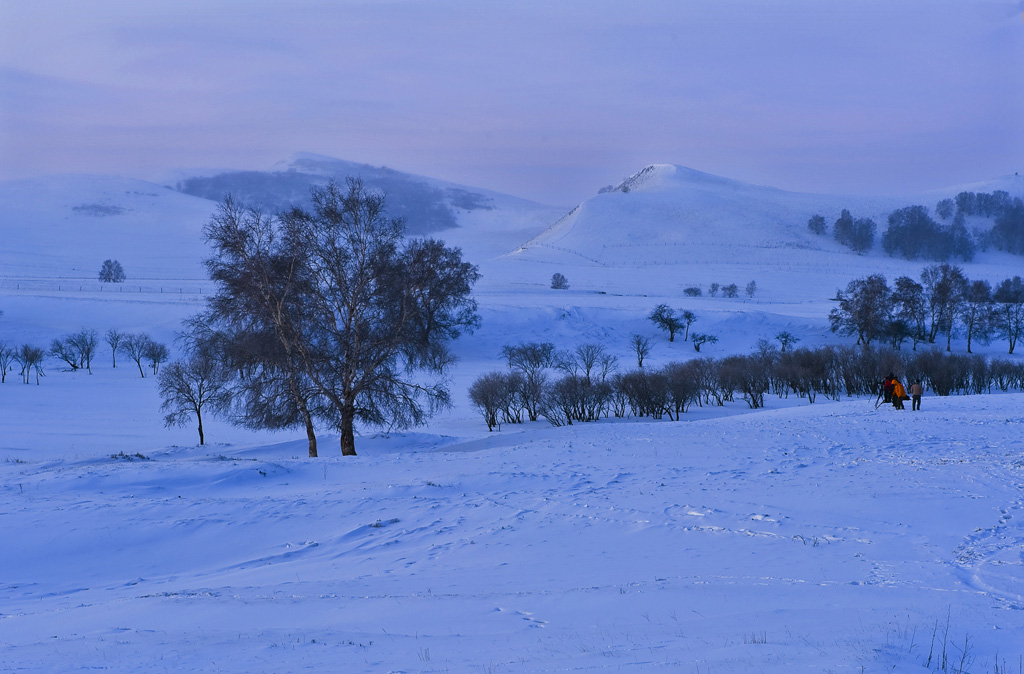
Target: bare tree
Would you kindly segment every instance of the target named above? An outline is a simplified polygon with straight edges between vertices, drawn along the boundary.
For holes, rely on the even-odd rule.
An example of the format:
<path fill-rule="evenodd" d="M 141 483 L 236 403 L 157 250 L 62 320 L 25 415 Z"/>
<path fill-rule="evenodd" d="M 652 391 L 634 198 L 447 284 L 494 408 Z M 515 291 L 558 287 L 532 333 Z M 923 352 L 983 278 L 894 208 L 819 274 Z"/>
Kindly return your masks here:
<path fill-rule="evenodd" d="M 218 410 L 225 409 L 230 401 L 227 372 L 208 354 L 198 352 L 185 361 L 176 361 L 168 365 L 158 377 L 160 394 L 163 400 L 161 409 L 167 412 L 164 423 L 168 426 L 184 426 L 192 417 L 196 419 L 200 446 L 205 443 L 203 420 L 203 410 Z"/>
<path fill-rule="evenodd" d="M 78 332 L 52 341 L 49 354 L 67 363 L 73 371 L 84 368 L 91 372 L 91 361 L 95 352 L 97 341 L 96 331 L 84 328 Z"/>
<path fill-rule="evenodd" d="M 637 359 L 637 366 L 642 368 L 644 360 L 648 357 L 652 349 L 649 339 L 638 334 L 633 334 L 630 344 Z"/>
<path fill-rule="evenodd" d="M 145 357 L 149 362 L 154 375 L 157 375 L 161 364 L 166 361 L 169 356 L 169 350 L 166 345 L 151 340 L 146 346 L 145 351 Z"/>
<path fill-rule="evenodd" d="M 71 335 L 68 339 L 77 353 L 79 358 L 79 368 L 84 367 L 91 375 L 91 362 L 95 354 L 98 343 L 98 336 L 95 330 L 83 328 L 78 332 Z"/>
<path fill-rule="evenodd" d="M 23 344 L 16 353 L 15 357 L 21 366 L 21 375 L 24 383 L 29 385 L 32 373 L 35 373 L 36 385 L 40 384 L 40 380 L 45 374 L 42 366 L 47 352 L 42 348 L 33 346 L 28 344 Z"/>
<path fill-rule="evenodd" d="M 663 371 L 637 370 L 614 377 L 614 381 L 616 395 L 623 398 L 634 416 L 650 416 L 656 419 L 662 418 L 664 414 L 672 409 L 670 402 L 671 398 L 670 381 Z"/>
<path fill-rule="evenodd" d="M 666 304 L 659 304 L 651 313 L 648 317 L 656 326 L 668 332 L 669 336 L 669 341 L 673 343 L 675 334 L 684 328 L 684 323 L 680 317 L 676 316 L 675 311 Z"/>
<path fill-rule="evenodd" d="M 407 242 L 403 221 L 386 217 L 384 196 L 366 189 L 359 180 L 348 180 L 345 189 L 333 182 L 311 190 L 312 211 L 296 209 L 256 227 L 239 207 L 226 202 L 207 226 L 206 236 L 216 253 L 207 264 L 212 278 L 222 284 L 218 296 L 238 295 L 238 304 L 260 325 L 272 329 L 287 356 L 285 362 L 298 364 L 321 403 L 314 413 L 339 430 L 342 455 L 355 455 L 354 431 L 357 420 L 373 425 L 402 428 L 422 424 L 429 415 L 451 404 L 445 376 L 453 360 L 446 344 L 476 324 L 476 305 L 469 291 L 480 275 L 475 266 L 462 261 L 460 251 L 436 242 Z M 274 263 L 258 267 L 269 272 L 266 280 L 236 273 L 249 251 L 259 245 L 254 236 L 273 236 L 262 254 Z"/>
<path fill-rule="evenodd" d="M 679 317 L 683 324 L 684 330 L 684 341 L 688 341 L 690 328 L 692 324 L 698 319 L 695 313 L 689 310 L 683 310 L 679 316 Z"/>
<path fill-rule="evenodd" d="M 572 376 L 580 377 L 589 384 L 598 381 L 604 381 L 609 373 L 617 367 L 617 358 L 606 351 L 604 347 L 598 344 L 586 344 L 577 347 L 572 353 L 564 353 L 558 358 L 557 367 Z"/>
<path fill-rule="evenodd" d="M 68 338 L 56 338 L 51 343 L 49 354 L 54 357 L 65 362 L 73 371 L 79 368 L 77 351 L 76 353 L 73 346 Z"/>
<path fill-rule="evenodd" d="M 111 328 L 107 332 L 105 336 L 106 343 L 111 347 L 112 357 L 112 367 L 116 369 L 116 356 L 124 336 L 124 334 L 115 329 Z"/>
<path fill-rule="evenodd" d="M 699 401 L 700 393 L 699 375 L 694 361 L 689 361 L 685 363 L 672 362 L 661 370 L 661 374 L 665 377 L 669 399 L 677 421 L 680 417 L 680 414 L 685 413 L 692 403 Z"/>
<path fill-rule="evenodd" d="M 739 391 L 751 409 L 757 409 L 764 406 L 764 396 L 769 389 L 770 381 L 769 372 L 764 361 L 752 356 L 735 355 L 724 358 L 719 367 L 719 375 L 723 382 L 723 389 Z"/>
<path fill-rule="evenodd" d="M 713 344 L 718 342 L 717 336 L 700 333 L 694 333 L 692 336 L 692 341 L 695 351 L 700 352 L 701 347 L 706 343 L 709 344 Z"/>
<path fill-rule="evenodd" d="M 145 333 L 131 333 L 124 335 L 120 346 L 121 351 L 131 359 L 137 365 L 141 377 L 145 379 L 145 372 L 142 365 L 142 361 L 146 356 L 149 348 L 153 341 L 149 335 Z"/>
<path fill-rule="evenodd" d="M 540 415 L 541 400 L 547 381 L 546 369 L 555 367 L 557 355 L 553 343 L 526 343 L 503 347 L 502 354 L 510 368 L 522 373 L 523 379 L 519 391 L 521 401 L 530 421 L 537 421 Z"/>
<path fill-rule="evenodd" d="M 0 342 L 0 383 L 5 383 L 6 379 L 6 374 L 12 369 L 12 365 L 17 359 L 17 352 L 12 348 L 5 345 L 4 343 Z"/>
<path fill-rule="evenodd" d="M 927 339 L 927 318 L 928 312 L 924 294 L 924 287 L 909 277 L 901 276 L 894 281 L 894 289 L 891 295 L 892 305 L 891 309 L 894 321 L 898 321 L 901 329 L 905 331 L 907 338 L 911 339 L 915 352 L 919 343 Z"/>
<path fill-rule="evenodd" d="M 518 384 L 522 381 L 522 375 L 517 372 L 511 373 L 493 372 L 484 375 L 477 379 L 471 386 L 469 390 L 469 396 L 472 403 L 483 415 L 489 431 L 496 428 L 500 431 L 501 419 L 498 412 L 505 412 L 505 420 L 510 421 L 516 421 L 516 416 L 510 410 L 514 404 L 517 393 Z"/>
<path fill-rule="evenodd" d="M 569 289 L 569 284 L 567 278 L 562 274 L 557 272 L 552 275 L 551 281 L 551 289 Z"/>
<path fill-rule="evenodd" d="M 1000 335 L 1009 341 L 1009 353 L 1013 354 L 1018 340 L 1024 333 L 1024 280 L 1019 276 L 1015 276 L 1011 279 L 1006 279 L 998 285 L 993 295 L 994 305 L 994 318 L 996 329 Z"/>
<path fill-rule="evenodd" d="M 296 330 L 292 317 L 300 314 L 298 304 L 303 293 L 300 251 L 288 245 L 280 224 L 253 207 L 243 207 L 228 196 L 206 226 L 207 241 L 213 245 L 214 255 L 205 262 L 212 280 L 218 283 L 218 291 L 208 299 L 205 312 L 189 319 L 182 337 L 188 352 L 204 351 L 215 354 L 234 372 L 232 422 L 251 429 L 281 429 L 303 426 L 307 436 L 309 458 L 318 457 L 318 446 L 313 416 L 318 413 L 316 387 L 306 373 L 304 359 L 291 336 Z"/>
<path fill-rule="evenodd" d="M 986 280 L 975 280 L 968 285 L 963 301 L 959 308 L 961 322 L 965 329 L 967 342 L 967 352 L 972 354 L 972 341 L 976 338 L 983 343 L 987 343 L 991 333 L 992 313 L 993 302 L 991 285 Z"/>
<path fill-rule="evenodd" d="M 926 295 L 931 321 L 929 332 L 929 342 L 933 344 L 939 332 L 944 332 L 947 337 L 946 351 L 951 351 L 951 339 L 956 331 L 958 317 L 968 289 L 969 281 L 958 266 L 945 263 L 924 268 L 921 276 Z"/>
<path fill-rule="evenodd" d="M 891 306 L 891 294 L 884 276 L 875 274 L 862 279 L 857 279 L 849 283 L 845 291 L 838 291 L 833 300 L 839 305 L 830 312 L 829 317 L 832 331 L 849 335 L 857 334 L 857 343 L 866 346 L 872 341 L 884 334 L 888 325 Z"/>
<path fill-rule="evenodd" d="M 775 339 L 779 341 L 782 353 L 784 353 L 788 350 L 790 346 L 794 345 L 801 340 L 800 339 L 788 331 L 783 331 L 776 334 Z"/>

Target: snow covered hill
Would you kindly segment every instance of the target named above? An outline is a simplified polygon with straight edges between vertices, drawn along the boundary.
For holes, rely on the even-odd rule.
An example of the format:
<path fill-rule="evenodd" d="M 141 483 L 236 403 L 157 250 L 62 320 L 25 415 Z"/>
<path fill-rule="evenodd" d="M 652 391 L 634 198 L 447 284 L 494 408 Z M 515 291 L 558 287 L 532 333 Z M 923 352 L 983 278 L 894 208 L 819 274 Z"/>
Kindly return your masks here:
<path fill-rule="evenodd" d="M 752 185 L 672 165 L 650 165 L 613 189 L 588 200 L 539 236 L 524 245 L 516 254 L 549 258 L 561 252 L 606 265 L 643 260 L 645 264 L 667 264 L 682 265 L 713 262 L 736 255 L 750 262 L 765 263 L 783 249 L 836 253 L 844 250 L 829 238 L 816 236 L 807 230 L 807 220 L 814 214 L 822 214 L 830 224 L 845 207 L 860 216 L 884 221 L 884 214 L 900 205 L 899 199 L 842 197 L 792 193 L 773 188 Z"/>
<path fill-rule="evenodd" d="M 540 204 L 492 191 L 410 174 L 385 167 L 372 166 L 309 153 L 298 153 L 289 159 L 278 163 L 268 171 L 205 172 L 197 176 L 178 175 L 172 186 L 185 193 L 217 201 L 230 194 L 240 201 L 274 213 L 296 206 L 308 207 L 311 186 L 322 186 L 332 179 L 343 184 L 346 178 L 360 178 L 368 188 L 385 193 L 390 216 L 403 218 L 411 235 L 443 236 L 465 247 L 467 251 L 487 257 L 505 252 L 549 225 L 565 209 Z"/>
<path fill-rule="evenodd" d="M 229 192 L 239 200 L 275 212 L 308 202 L 310 186 L 360 175 L 371 188 L 386 192 L 392 215 L 407 217 L 411 233 L 438 235 L 463 248 L 468 259 L 477 260 L 500 256 L 540 232 L 564 212 L 562 208 L 542 205 L 507 195 L 339 160 L 302 154 L 268 172 L 176 172 L 170 185 L 111 176 L 61 175 L 37 179 L 0 182 L 0 231 L 5 239 L 0 251 L 0 287 L 58 290 L 73 285 L 98 292 L 112 290 L 95 282 L 102 262 L 108 258 L 122 262 L 133 290 L 197 288 L 206 275 L 201 263 L 207 252 L 200 232 L 219 202 Z"/>
<path fill-rule="evenodd" d="M 0 383 L 0 671 L 386 672 L 935 672 L 941 653 L 975 674 L 1015 671 L 1024 651 L 1024 439 L 1021 394 L 925 399 L 924 411 L 899 413 L 864 400 L 772 399 L 756 414 L 742 402 L 690 410 L 680 422 L 618 420 L 555 429 L 542 421 L 490 433 L 464 393 L 479 374 L 502 368 L 501 347 L 524 341 L 553 341 L 560 349 L 598 342 L 630 369 L 632 334 L 651 339 L 650 365 L 745 352 L 784 329 L 801 337 L 800 347 L 850 342 L 828 331 L 829 297 L 847 281 L 872 273 L 917 275 L 924 264 L 850 252 L 805 230 L 810 213 L 834 219 L 842 207 L 882 223 L 888 208 L 954 195 L 959 187 L 916 200 L 801 195 L 659 165 L 590 200 L 571 213 L 476 190 L 460 209 L 445 184 L 423 180 L 442 192 L 459 226 L 433 233 L 461 247 L 484 275 L 476 289 L 483 325 L 454 344 L 459 361 L 452 374 L 453 409 L 413 432 L 388 434 L 362 427 L 355 458 L 337 456 L 337 436 L 321 428 L 321 460 L 306 460 L 303 432 L 254 432 L 207 420 L 208 447 L 197 447 L 194 428 L 164 428 L 154 377 L 113 362 L 103 344 L 91 374 L 48 366 L 40 385 Z M 142 181 L 89 175 L 0 184 L 0 342 L 42 344 L 82 327 L 147 332 L 171 346 L 181 321 L 204 306 L 201 230 L 216 202 Z M 660 302 L 695 311 L 698 329 L 721 337 L 698 355 L 687 341 L 670 342 L 645 316 Z M 989 251 L 964 268 L 969 277 L 996 281 L 1022 272 L 1022 259 Z M 754 298 L 685 297 L 684 287 L 757 281 Z M 95 281 L 105 258 L 121 260 L 130 280 L 116 288 Z M 332 171 L 336 161 L 300 156 L 293 163 L 297 172 Z M 569 277 L 568 290 L 549 288 L 555 271 Z M 975 347 L 1005 358 L 1004 343 Z M 1012 189 L 1012 178 L 973 189 Z"/>
<path fill-rule="evenodd" d="M 1017 176 L 901 197 L 848 196 L 795 193 L 737 181 L 674 165 L 652 165 L 580 205 L 506 257 L 509 262 L 516 261 L 565 274 L 579 286 L 598 291 L 679 295 L 687 285 L 707 289 L 711 283 L 744 285 L 753 279 L 763 291 L 763 299 L 795 301 L 810 299 L 844 286 L 849 280 L 870 273 L 882 273 L 891 279 L 902 274 L 915 277 L 928 262 L 896 259 L 883 255 L 879 242 L 891 210 L 918 203 L 932 209 L 937 201 L 967 189 L 980 191 L 1006 189 L 1014 196 L 1024 196 L 1024 182 Z M 845 208 L 856 218 L 872 218 L 878 226 L 875 248 L 862 256 L 837 243 L 831 236 L 817 236 L 806 227 L 811 215 L 822 215 L 830 227 Z M 969 273 L 995 282 L 1020 271 L 1022 258 L 987 251 L 965 266 Z M 642 273 L 619 274 L 616 269 L 635 269 Z"/>
<path fill-rule="evenodd" d="M 806 228 L 810 216 L 822 215 L 830 226 L 846 208 L 857 218 L 871 218 L 877 223 L 879 236 L 885 229 L 888 213 L 903 206 L 922 204 L 931 209 L 939 199 L 951 197 L 963 188 L 949 188 L 922 195 L 899 197 L 875 197 L 795 193 L 736 181 L 673 165 L 651 165 L 630 177 L 618 186 L 581 204 L 547 230 L 522 246 L 514 254 L 539 260 L 572 262 L 582 260 L 606 266 L 671 264 L 680 266 L 738 260 L 746 264 L 777 264 L 784 259 L 826 259 L 851 253 L 827 236 L 816 236 Z M 968 186 L 975 191 L 1007 189 L 1015 196 L 1024 195 L 1024 182 L 1018 177 Z"/>
<path fill-rule="evenodd" d="M 205 253 L 200 231 L 214 209 L 211 202 L 184 194 L 144 181 L 106 176 L 66 175 L 30 180 L 0 182 L 0 223 L 4 244 L 0 249 L 0 279 L 69 278 L 95 280 L 104 259 L 117 259 L 123 264 L 129 279 L 201 279 L 205 275 L 201 263 Z"/>

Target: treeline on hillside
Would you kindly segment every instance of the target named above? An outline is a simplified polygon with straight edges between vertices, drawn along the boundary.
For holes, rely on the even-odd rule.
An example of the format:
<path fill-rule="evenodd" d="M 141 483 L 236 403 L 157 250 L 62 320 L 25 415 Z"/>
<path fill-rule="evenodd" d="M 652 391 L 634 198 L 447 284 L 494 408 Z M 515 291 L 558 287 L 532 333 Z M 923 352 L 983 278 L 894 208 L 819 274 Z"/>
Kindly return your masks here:
<path fill-rule="evenodd" d="M 976 340 L 985 343 L 995 337 L 1006 339 L 1011 355 L 1024 331 L 1024 282 L 1019 275 L 1001 281 L 994 288 L 987 280 L 969 280 L 958 266 L 943 263 L 924 268 L 918 281 L 906 276 L 898 277 L 891 289 L 884 275 L 875 274 L 849 282 L 845 290 L 839 290 L 833 300 L 838 303 L 829 316 L 832 332 L 857 336 L 857 343 L 867 346 L 876 341 L 885 342 L 897 350 L 909 340 L 915 351 L 919 343 L 935 343 L 940 334 L 945 336 L 946 350 L 950 352 L 953 337 L 965 337 L 968 354 Z"/>
<path fill-rule="evenodd" d="M 889 213 L 886 230 L 881 237 L 883 251 L 893 257 L 939 261 L 958 259 L 966 262 L 973 259 L 978 248 L 992 247 L 1018 255 L 1024 255 L 1024 200 L 999 190 L 992 193 L 961 192 L 953 199 L 943 199 L 936 204 L 935 213 L 939 220 L 932 217 L 928 208 L 922 205 L 911 205 Z M 854 219 L 848 210 L 843 209 L 841 216 L 834 222 L 832 236 L 840 243 L 859 253 L 869 251 L 874 244 L 876 227 L 872 220 L 864 218 Z M 994 220 L 991 230 L 970 232 L 965 224 L 968 216 L 982 217 Z M 817 213 L 808 220 L 808 229 L 817 235 L 828 235 L 827 219 Z"/>
<path fill-rule="evenodd" d="M 877 229 L 877 225 L 871 218 L 854 218 L 848 209 L 842 209 L 840 217 L 834 222 L 832 229 L 833 236 L 837 242 L 858 253 L 865 253 L 873 247 Z M 820 215 L 813 215 L 808 222 L 808 228 L 817 235 L 826 235 L 828 231 L 828 226 L 824 217 Z"/>
<path fill-rule="evenodd" d="M 794 395 L 813 403 L 819 395 L 835 400 L 845 396 L 876 395 L 882 379 L 891 372 L 909 381 L 920 380 L 936 395 L 973 394 L 1024 389 L 1024 363 L 930 350 L 908 353 L 886 348 L 847 346 L 782 350 L 762 339 L 753 354 L 674 362 L 659 368 L 641 367 L 625 372 L 617 371 L 617 360 L 600 345 L 590 344 L 560 352 L 550 343 L 523 343 L 503 348 L 507 369 L 490 372 L 478 378 L 469 389 L 470 400 L 483 417 L 488 429 L 544 418 L 555 427 L 610 417 L 641 417 L 678 419 L 693 406 L 722 406 L 740 397 L 752 409 L 765 407 L 765 397 L 772 394 L 781 398 Z"/>

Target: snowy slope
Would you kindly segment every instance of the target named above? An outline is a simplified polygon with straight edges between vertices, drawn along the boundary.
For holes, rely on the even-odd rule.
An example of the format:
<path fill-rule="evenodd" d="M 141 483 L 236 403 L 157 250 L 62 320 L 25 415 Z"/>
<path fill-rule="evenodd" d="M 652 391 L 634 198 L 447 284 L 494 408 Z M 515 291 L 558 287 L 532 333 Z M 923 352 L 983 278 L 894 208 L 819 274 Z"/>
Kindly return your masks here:
<path fill-rule="evenodd" d="M 228 193 L 241 202 L 257 206 L 273 214 L 295 206 L 310 207 L 310 187 L 326 185 L 331 179 L 343 185 L 347 178 L 360 178 L 367 188 L 386 194 L 390 216 L 403 218 L 411 235 L 446 236 L 475 257 L 490 257 L 504 253 L 541 231 L 563 213 L 565 209 L 540 204 L 492 191 L 406 173 L 389 168 L 357 163 L 309 153 L 299 153 L 277 164 L 267 171 L 202 171 L 195 175 L 179 173 L 168 184 L 186 193 L 219 202 Z"/>
<path fill-rule="evenodd" d="M 745 183 L 673 165 L 651 165 L 630 177 L 615 189 L 600 194 L 577 206 L 553 225 L 509 254 L 504 260 L 513 276 L 519 262 L 524 269 L 546 270 L 545 281 L 555 270 L 567 276 L 579 289 L 679 297 L 687 286 L 699 286 L 705 293 L 711 283 L 744 285 L 753 279 L 765 300 L 794 302 L 832 293 L 850 280 L 868 273 L 881 273 L 892 279 L 902 274 L 916 277 L 927 262 L 888 258 L 878 244 L 887 224 L 888 213 L 897 208 L 920 203 L 931 209 L 939 199 L 951 197 L 968 188 L 977 190 L 1008 189 L 1015 196 L 1024 196 L 1024 185 L 1017 176 L 905 197 L 844 196 L 796 193 Z M 845 208 L 856 218 L 869 217 L 878 224 L 875 249 L 860 256 L 828 236 L 813 235 L 806 226 L 811 215 L 822 214 L 830 227 Z M 989 250 L 963 266 L 970 276 L 997 282 L 1022 270 L 1020 258 Z M 643 270 L 627 274 L 619 270 Z"/>
<path fill-rule="evenodd" d="M 590 671 L 927 672 L 928 654 L 968 647 L 973 671 L 989 672 L 1024 653 L 1023 473 L 1022 395 L 927 400 L 919 415 L 874 410 L 870 401 L 776 406 L 762 413 L 658 423 L 603 423 L 555 430 L 539 423 L 517 431 L 488 434 L 451 421 L 421 433 L 362 439 L 359 458 L 305 460 L 302 440 L 282 434 L 255 436 L 215 427 L 222 441 L 208 447 L 163 446 L 151 390 L 120 368 L 31 387 L 0 385 L 5 410 L 18 395 L 24 414 L 6 421 L 0 492 L 0 532 L 10 544 L 0 558 L 0 669 L 10 672 L 113 671 L 276 672 L 315 669 L 350 672 L 581 672 Z M 143 418 L 121 425 L 93 395 L 98 389 Z M 62 422 L 37 438 L 36 415 Z"/>
<path fill-rule="evenodd" d="M 540 422 L 489 432 L 463 393 L 480 373 L 501 368 L 501 346 L 521 341 L 552 341 L 562 348 L 601 342 L 629 369 L 631 334 L 652 338 L 651 366 L 688 358 L 742 353 L 785 328 L 801 336 L 801 346 L 847 343 L 826 328 L 835 287 L 872 272 L 917 274 L 923 265 L 850 253 L 809 237 L 801 208 L 824 208 L 832 198 L 793 194 L 660 166 L 630 182 L 629 191 L 595 196 L 571 230 L 560 223 L 542 235 L 542 210 L 514 205 L 458 212 L 460 226 L 442 233 L 481 266 L 481 329 L 454 345 L 460 360 L 451 377 L 455 407 L 417 431 L 386 435 L 362 428 L 355 459 L 337 457 L 337 437 L 320 428 L 321 460 L 307 460 L 302 432 L 256 433 L 208 419 L 208 447 L 197 447 L 194 428 L 164 428 L 154 380 L 111 358 L 102 345 L 93 374 L 64 372 L 52 362 L 40 385 L 0 384 L 0 628 L 0 671 L 395 672 L 928 672 L 943 649 L 958 663 L 965 646 L 971 672 L 1013 671 L 1024 652 L 1024 421 L 1021 394 L 926 400 L 922 413 L 875 411 L 870 400 L 769 399 L 767 410 L 751 414 L 743 402 L 690 410 L 681 422 L 607 421 L 562 429 Z M 78 328 L 145 330 L 171 346 L 180 321 L 202 307 L 204 285 L 194 281 L 204 251 L 198 235 L 215 202 L 133 181 L 88 176 L 3 185 L 0 342 L 42 344 Z M 669 343 L 645 317 L 661 301 L 697 312 L 699 329 L 722 338 L 698 355 L 687 342 Z M 672 241 L 650 214 L 672 216 L 699 207 L 728 235 Z M 147 273 L 154 282 L 116 294 L 87 284 L 107 256 L 123 261 L 131 281 Z M 754 280 L 761 289 L 754 299 L 684 298 L 682 287 Z M 996 281 L 1021 271 L 1021 259 L 988 252 L 964 269 L 970 277 Z M 691 261 L 684 265 L 642 240 L 631 245 L 630 232 L 644 232 Z M 884 211 L 885 200 L 839 203 L 860 215 Z M 567 273 L 569 290 L 547 287 L 553 271 Z M 981 348 L 1005 357 L 1004 343 Z M 501 256 L 533 238 L 523 252 Z"/>
<path fill-rule="evenodd" d="M 807 220 L 814 214 L 822 214 L 831 224 L 845 207 L 858 217 L 872 217 L 884 224 L 883 214 L 903 204 L 897 199 L 802 194 L 748 184 L 673 165 L 652 165 L 632 176 L 615 189 L 586 201 L 555 225 L 522 247 L 516 254 L 529 255 L 539 249 L 561 250 L 601 264 L 618 264 L 624 260 L 645 260 L 647 264 L 679 264 L 706 263 L 724 257 L 723 250 L 739 250 L 744 258 L 754 254 L 756 262 L 763 263 L 781 248 L 836 252 L 842 250 L 828 238 L 815 236 L 806 229 Z"/>
<path fill-rule="evenodd" d="M 65 277 L 95 280 L 104 259 L 115 259 L 121 262 L 130 279 L 200 279 L 205 275 L 200 262 L 205 253 L 200 230 L 213 211 L 215 204 L 143 181 L 105 176 L 69 175 L 30 180 L 0 182 L 0 228 L 5 242 L 0 251 L 0 277 Z"/>

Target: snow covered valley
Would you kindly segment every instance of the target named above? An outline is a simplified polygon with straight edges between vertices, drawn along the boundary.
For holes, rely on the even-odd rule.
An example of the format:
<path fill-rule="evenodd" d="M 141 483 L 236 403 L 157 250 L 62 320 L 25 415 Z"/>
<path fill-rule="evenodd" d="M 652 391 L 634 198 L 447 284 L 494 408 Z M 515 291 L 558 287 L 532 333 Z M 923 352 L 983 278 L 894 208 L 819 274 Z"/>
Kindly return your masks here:
<path fill-rule="evenodd" d="M 778 248 L 736 232 L 762 254 L 722 253 L 729 241 L 707 240 L 699 247 L 671 235 L 685 263 L 663 255 L 648 266 L 643 247 L 600 247 L 631 212 L 638 223 L 646 211 L 625 201 L 643 193 L 613 194 L 616 210 L 588 230 L 583 215 L 544 234 L 537 209 L 502 219 L 502 210 L 462 213 L 462 227 L 447 234 L 480 264 L 480 330 L 457 341 L 452 409 L 412 432 L 360 431 L 357 457 L 340 457 L 332 431 L 321 428 L 321 459 L 308 459 L 303 431 L 251 432 L 211 419 L 205 446 L 197 446 L 195 428 L 164 428 L 155 381 L 100 349 L 92 373 L 63 371 L 51 360 L 38 387 L 9 374 L 0 392 L 0 670 L 15 672 L 588 672 L 864 672 L 1000 674 L 1024 670 L 1024 393 L 924 398 L 922 412 L 875 409 L 874 398 L 770 398 L 755 412 L 741 401 L 690 409 L 681 420 L 615 419 L 556 428 L 542 421 L 488 430 L 464 393 L 479 374 L 501 368 L 500 347 L 519 341 L 550 341 L 562 348 L 601 342 L 630 368 L 629 336 L 641 332 L 655 343 L 650 363 L 749 352 L 757 340 L 789 329 L 808 347 L 851 342 L 828 331 L 829 298 L 847 281 L 872 272 L 917 274 L 921 265 L 875 255 L 855 255 L 807 235 L 801 201 L 776 195 L 788 215 L 757 235 L 780 240 Z M 42 343 L 83 326 L 147 331 L 166 343 L 204 300 L 196 236 L 213 203 L 152 187 L 115 185 L 96 195 L 97 178 L 66 183 L 63 202 L 22 185 L 0 191 L 18 217 L 0 221 L 8 244 L 0 256 L 0 341 Z M 697 355 L 685 341 L 670 342 L 645 317 L 660 302 L 693 309 L 720 342 Z M 989 250 L 964 269 L 969 276 L 997 280 L 1021 271 L 1020 259 Z M 755 298 L 682 297 L 687 285 L 755 280 L 760 290 Z M 127 263 L 124 293 L 97 286 L 93 268 L 112 255 Z M 148 228 L 161 227 L 155 246 L 130 235 L 134 212 Z M 97 217 L 70 207 L 104 203 L 114 214 Z M 547 287 L 553 271 L 564 272 L 572 286 L 563 291 Z M 983 352 L 1007 358 L 1005 344 L 994 340 Z M 61 222 L 81 239 L 60 239 Z M 719 201 L 737 190 L 733 184 L 714 193 Z"/>

